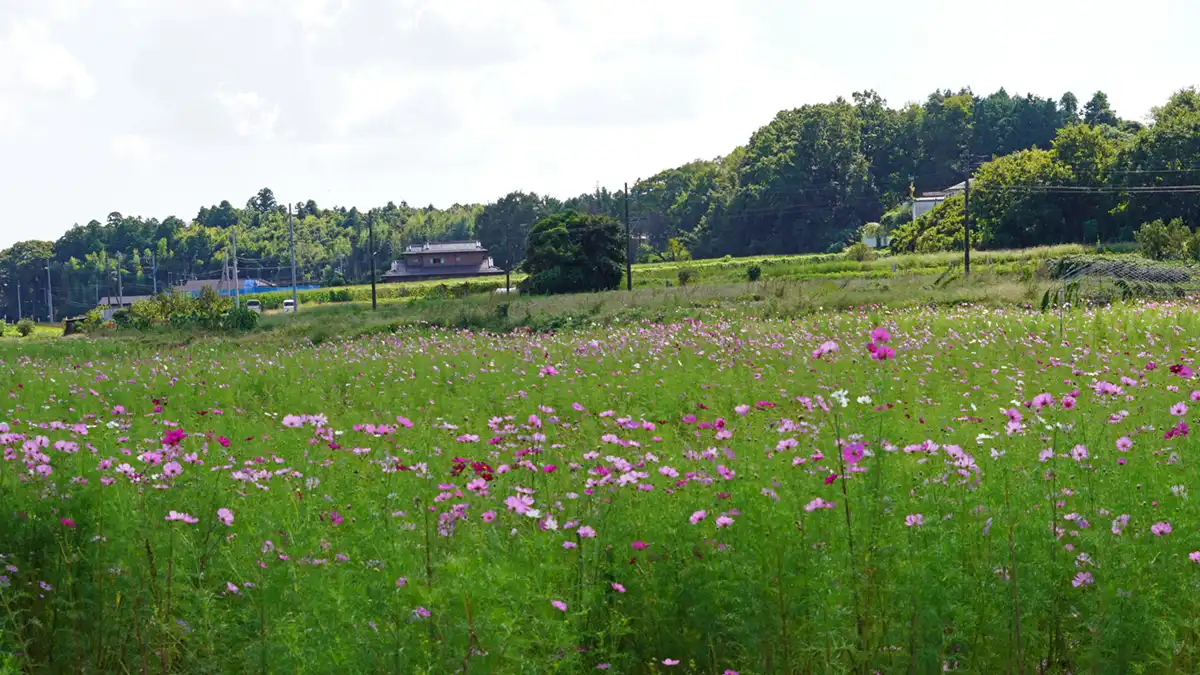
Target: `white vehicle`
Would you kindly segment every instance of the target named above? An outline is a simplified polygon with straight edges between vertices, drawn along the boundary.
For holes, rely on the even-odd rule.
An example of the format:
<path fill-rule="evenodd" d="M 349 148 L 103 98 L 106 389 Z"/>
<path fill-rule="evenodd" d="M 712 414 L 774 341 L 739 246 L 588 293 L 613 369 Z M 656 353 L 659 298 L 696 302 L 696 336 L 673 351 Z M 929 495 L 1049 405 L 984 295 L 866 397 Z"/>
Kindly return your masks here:
<path fill-rule="evenodd" d="M 245 305 L 247 309 L 258 314 L 262 314 L 262 309 L 261 302 L 256 299 L 251 299 L 246 301 L 246 305 Z"/>
<path fill-rule="evenodd" d="M 296 302 L 291 299 L 285 299 L 282 304 L 282 313 L 291 313 L 296 311 Z"/>

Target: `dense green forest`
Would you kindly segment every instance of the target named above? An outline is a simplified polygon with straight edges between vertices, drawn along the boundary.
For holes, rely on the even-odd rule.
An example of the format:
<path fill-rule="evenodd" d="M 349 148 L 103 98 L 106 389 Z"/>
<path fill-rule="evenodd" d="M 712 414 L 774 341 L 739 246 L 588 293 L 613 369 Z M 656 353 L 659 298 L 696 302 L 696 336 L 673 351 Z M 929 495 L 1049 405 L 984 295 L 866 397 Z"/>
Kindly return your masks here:
<path fill-rule="evenodd" d="M 912 224 L 905 203 L 913 195 L 958 184 L 973 169 L 972 211 L 979 247 L 1002 247 L 1128 239 L 1142 221 L 1177 218 L 1200 226 L 1200 195 L 1163 187 L 1192 185 L 1200 172 L 1200 93 L 1180 90 L 1144 124 L 1118 119 L 1102 91 L 1083 104 L 1070 92 L 1057 99 L 1009 95 L 1004 89 L 984 97 L 964 90 L 934 92 L 922 103 L 893 108 L 873 91 L 855 93 L 851 99 L 785 110 L 724 157 L 690 162 L 632 183 L 628 203 L 642 259 L 817 252 L 840 249 L 866 222 L 881 221 L 894 235 L 893 249 L 929 251 L 961 245 L 962 198 L 954 198 Z M 125 295 L 143 294 L 185 278 L 217 278 L 231 250 L 231 233 L 236 230 L 240 274 L 282 282 L 289 278 L 288 205 L 277 203 L 271 190 L 264 187 L 240 208 L 227 201 L 201 208 L 190 220 L 110 214 L 103 220 L 75 226 L 56 241 L 24 241 L 0 252 L 3 314 L 14 318 L 19 283 L 24 314 L 46 315 L 45 290 L 49 275 L 58 315 L 78 313 L 115 290 L 118 267 Z M 566 199 L 515 191 L 490 203 L 419 208 L 391 202 L 366 212 L 305 202 L 293 204 L 299 278 L 324 283 L 364 281 L 369 275 L 368 219 L 373 223 L 381 269 L 407 244 L 478 237 L 491 251 L 498 266 L 509 266 L 522 254 L 529 227 L 543 218 L 569 209 L 621 218 L 627 201 L 623 191 L 602 190 Z"/>

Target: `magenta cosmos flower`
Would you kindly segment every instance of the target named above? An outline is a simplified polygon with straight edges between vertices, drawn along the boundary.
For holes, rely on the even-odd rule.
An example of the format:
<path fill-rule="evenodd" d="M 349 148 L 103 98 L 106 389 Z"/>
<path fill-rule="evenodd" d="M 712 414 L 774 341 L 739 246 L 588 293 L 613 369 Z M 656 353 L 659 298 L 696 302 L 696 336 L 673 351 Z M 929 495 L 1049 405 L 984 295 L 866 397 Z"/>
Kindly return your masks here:
<path fill-rule="evenodd" d="M 169 446 L 177 446 L 187 435 L 181 428 L 172 428 L 165 433 L 162 439 L 163 444 Z"/>
<path fill-rule="evenodd" d="M 842 456 L 844 461 L 849 464 L 857 464 L 864 457 L 865 449 L 862 443 L 855 442 L 845 446 L 842 452 Z"/>
<path fill-rule="evenodd" d="M 566 612 L 568 608 L 567 604 L 560 600 L 552 600 L 551 604 L 557 609 L 562 612 Z"/>

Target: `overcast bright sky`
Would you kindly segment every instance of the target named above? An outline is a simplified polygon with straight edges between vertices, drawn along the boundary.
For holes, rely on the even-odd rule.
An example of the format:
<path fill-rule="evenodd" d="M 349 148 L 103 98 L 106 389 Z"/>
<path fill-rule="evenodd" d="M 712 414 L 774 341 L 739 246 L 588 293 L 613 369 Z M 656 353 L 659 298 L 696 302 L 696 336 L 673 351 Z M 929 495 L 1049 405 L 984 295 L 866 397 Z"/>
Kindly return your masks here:
<path fill-rule="evenodd" d="M 874 87 L 893 105 L 921 100 L 934 89 L 970 86 L 978 93 L 1006 90 L 1055 97 L 1070 89 L 1084 102 L 1096 88 L 1105 90 L 1120 115 L 1141 120 L 1176 89 L 1200 83 L 1200 52 L 1194 41 L 1200 6 L 1195 0 L 1143 0 L 1132 5 L 1104 0 L 839 0 L 134 0 L 0 0 L 0 247 L 25 238 L 55 239 L 73 224 L 120 213 L 192 219 L 200 206 L 227 199 L 239 206 L 264 185 L 282 202 L 313 198 L 320 204 L 366 207 L 405 200 L 414 205 L 485 202 L 518 188 L 566 198 L 602 185 L 612 188 L 692 159 L 719 156 L 742 143 L 778 111 Z"/>

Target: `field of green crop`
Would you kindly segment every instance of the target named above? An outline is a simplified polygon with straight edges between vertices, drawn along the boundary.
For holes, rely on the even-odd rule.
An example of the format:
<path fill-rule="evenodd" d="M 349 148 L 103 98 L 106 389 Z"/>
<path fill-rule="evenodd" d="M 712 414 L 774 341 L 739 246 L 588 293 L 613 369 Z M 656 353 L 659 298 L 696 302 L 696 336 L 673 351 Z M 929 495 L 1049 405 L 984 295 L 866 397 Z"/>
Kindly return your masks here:
<path fill-rule="evenodd" d="M 207 340 L 168 346 L 86 338 L 0 343 L 0 601 L 0 673 L 784 673 L 1195 673 L 1200 668 L 1200 508 L 1189 493 L 1200 475 L 1190 435 L 1200 400 L 1195 374 L 1200 318 L 1194 298 L 1054 314 L 980 306 L 859 308 L 774 319 L 751 304 L 696 305 L 663 321 L 627 318 L 550 333 L 495 333 L 408 326 L 345 340 Z"/>

